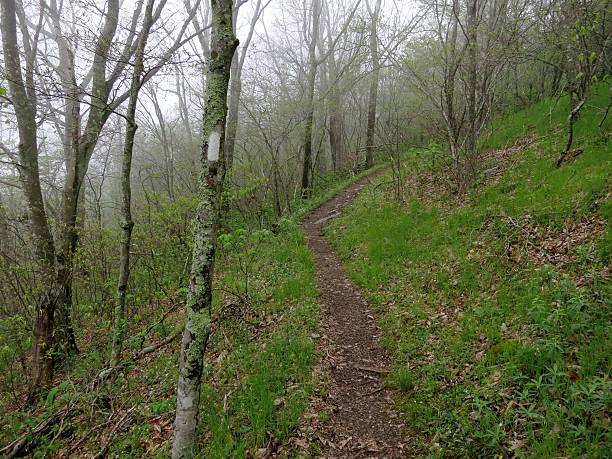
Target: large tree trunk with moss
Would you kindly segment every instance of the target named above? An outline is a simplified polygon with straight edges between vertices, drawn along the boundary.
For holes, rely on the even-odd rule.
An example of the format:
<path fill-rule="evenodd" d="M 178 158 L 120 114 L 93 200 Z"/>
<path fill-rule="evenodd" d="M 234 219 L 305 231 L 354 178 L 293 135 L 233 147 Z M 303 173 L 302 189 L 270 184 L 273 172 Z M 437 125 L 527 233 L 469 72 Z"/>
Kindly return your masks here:
<path fill-rule="evenodd" d="M 186 324 L 181 346 L 180 369 L 177 391 L 177 402 L 172 453 L 172 458 L 188 458 L 194 455 L 195 436 L 198 420 L 198 411 L 204 356 L 210 332 L 212 296 L 212 284 L 220 209 L 220 199 L 225 171 L 224 145 L 227 110 L 227 95 L 232 58 L 238 43 L 233 31 L 232 0 L 211 0 L 212 14 L 211 57 L 207 75 L 207 100 L 203 123 L 202 168 L 199 189 L 199 201 L 194 220 L 194 236 L 189 290 L 186 307 Z"/>
<path fill-rule="evenodd" d="M 369 94 L 368 105 L 368 113 L 366 133 L 366 168 L 372 168 L 374 159 L 374 139 L 376 116 L 379 79 L 380 68 L 379 67 L 379 59 L 378 44 L 377 27 L 378 17 L 380 13 L 381 5 L 381 0 L 376 0 L 375 8 L 371 10 L 368 2 L 367 4 L 371 17 L 370 36 L 369 40 L 370 54 L 372 65 L 372 71 Z"/>
<path fill-rule="evenodd" d="M 24 194 L 27 204 L 35 242 L 35 250 L 43 280 L 47 285 L 35 309 L 32 369 L 32 378 L 31 383 L 34 390 L 50 384 L 53 376 L 53 364 L 50 351 L 52 340 L 54 316 L 56 301 L 55 276 L 55 246 L 48 221 L 40 184 L 38 156 L 36 109 L 36 94 L 34 90 L 33 66 L 27 65 L 25 79 L 23 78 L 16 27 L 16 6 L 14 0 L 2 0 L 0 22 L 6 75 L 16 117 L 19 136 L 18 156 L 21 165 L 19 172 Z"/>
<path fill-rule="evenodd" d="M 130 273 L 130 255 L 132 230 L 134 226 L 131 211 L 131 168 L 135 135 L 138 127 L 136 123 L 136 111 L 139 93 L 142 83 L 142 75 L 144 71 L 144 54 L 153 20 L 152 19 L 154 0 L 148 0 L 146 5 L 144 21 L 136 52 L 131 84 L 131 89 L 126 116 L 127 123 L 122 161 L 121 182 L 122 199 L 121 204 L 121 227 L 122 231 L 120 249 L 119 273 L 117 287 L 117 298 L 115 306 L 111 364 L 118 365 L 123 347 L 123 341 L 127 325 L 125 317 L 125 307 L 127 290 Z"/>

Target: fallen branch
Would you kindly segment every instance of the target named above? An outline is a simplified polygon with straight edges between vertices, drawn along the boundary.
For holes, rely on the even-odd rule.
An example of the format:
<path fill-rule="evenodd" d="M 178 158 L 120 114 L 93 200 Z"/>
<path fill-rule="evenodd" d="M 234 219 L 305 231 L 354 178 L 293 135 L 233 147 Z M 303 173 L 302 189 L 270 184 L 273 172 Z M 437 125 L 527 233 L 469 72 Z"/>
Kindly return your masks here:
<path fill-rule="evenodd" d="M 146 355 L 151 353 L 168 344 L 173 341 L 183 333 L 183 329 L 182 327 L 171 335 L 156 343 L 146 347 L 139 351 L 133 354 L 130 358 L 123 361 L 117 365 L 109 367 L 101 371 L 94 380 L 91 387 L 95 387 L 118 371 L 137 361 Z"/>
<path fill-rule="evenodd" d="M 376 190 L 381 187 L 383 186 L 390 185 L 394 183 L 394 180 L 390 180 L 390 181 L 381 182 L 377 184 L 374 188 L 374 190 Z"/>
<path fill-rule="evenodd" d="M 330 220 L 334 219 L 340 215 L 340 213 L 337 209 L 333 209 L 335 210 L 325 217 L 322 218 L 314 222 L 314 225 L 320 225 L 325 223 Z"/>
<path fill-rule="evenodd" d="M 603 116 L 598 125 L 599 128 L 601 129 L 607 117 L 611 107 L 612 107 L 612 85 L 610 88 L 610 99 L 607 107 Z"/>
<path fill-rule="evenodd" d="M 557 163 L 557 167 L 559 167 L 564 163 L 565 163 L 569 162 L 577 157 L 584 152 L 583 151 L 582 149 L 573 149 L 566 152 L 559 158 Z"/>
<path fill-rule="evenodd" d="M 42 421 L 32 429 L 28 429 L 25 433 L 11 443 L 0 449 L 0 454 L 7 459 L 10 459 L 18 456 L 23 453 L 26 448 L 29 444 L 34 443 L 35 437 L 45 432 L 60 419 L 64 420 L 72 405 L 69 405 L 68 407 L 53 414 L 53 415 Z"/>
<path fill-rule="evenodd" d="M 385 389 L 385 385 L 384 384 L 379 387 L 373 390 L 366 394 L 368 396 L 370 396 L 382 391 L 383 390 Z"/>
<path fill-rule="evenodd" d="M 31 429 L 27 429 L 22 435 L 9 444 L 0 449 L 0 457 L 9 459 L 22 455 L 29 446 L 36 443 L 36 438 L 51 428 L 52 426 L 61 421 L 60 429 L 51 441 L 55 441 L 61 434 L 64 428 L 65 419 L 71 416 L 72 402 L 68 406 L 54 413 Z M 166 345 L 173 341 L 182 334 L 183 326 L 174 333 L 156 343 L 146 347 L 135 353 L 131 357 L 117 365 L 103 370 L 97 375 L 89 387 L 92 389 L 121 369 Z M 103 454 L 95 457 L 103 457 L 106 451 L 101 450 L 98 455 Z M 109 439 L 106 446 L 107 449 L 111 439 Z M 116 426 L 115 430 L 120 427 Z"/>
<path fill-rule="evenodd" d="M 158 326 L 162 324 L 165 320 L 171 313 L 175 312 L 179 303 L 172 302 L 172 306 L 166 310 L 160 319 L 156 322 L 150 325 L 144 333 L 142 333 L 141 339 L 139 347 L 142 349 L 146 338 L 153 329 Z"/>

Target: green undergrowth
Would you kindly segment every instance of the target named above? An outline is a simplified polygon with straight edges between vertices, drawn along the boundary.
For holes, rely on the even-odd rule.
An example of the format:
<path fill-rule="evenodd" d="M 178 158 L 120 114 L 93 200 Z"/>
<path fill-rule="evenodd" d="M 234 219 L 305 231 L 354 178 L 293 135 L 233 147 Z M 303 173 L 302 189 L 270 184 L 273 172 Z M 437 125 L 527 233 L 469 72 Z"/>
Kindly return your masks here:
<path fill-rule="evenodd" d="M 597 86 L 576 126 L 575 147 L 584 150 L 574 161 L 557 168 L 553 165 L 563 147 L 567 100 L 547 101 L 496 122 L 482 149 L 503 149 L 528 136 L 536 140 L 510 158 L 501 177 L 482 181 L 462 201 L 440 189 L 420 189 L 418 180 L 407 179 L 404 204 L 394 203 L 384 185 L 367 188 L 345 214 L 333 223 L 326 234 L 347 264 L 351 275 L 378 310 L 384 333 L 384 344 L 394 358 L 395 370 L 387 382 L 398 389 L 400 407 L 418 457 L 523 457 L 527 458 L 608 457 L 612 447 L 611 413 L 612 405 L 612 347 L 610 265 L 612 254 L 612 229 L 610 118 L 599 129 L 598 125 L 609 101 L 609 87 Z M 425 153 L 412 155 L 406 170 L 420 170 L 436 175 L 422 159 L 432 156 Z M 378 181 L 383 184 L 390 180 L 384 174 Z"/>
<path fill-rule="evenodd" d="M 273 233 L 245 216 L 228 215 L 219 241 L 213 327 L 203 385 L 198 448 L 202 457 L 221 458 L 255 456 L 259 448 L 282 445 L 294 432 L 311 392 L 310 372 L 315 358 L 315 341 L 318 318 L 313 262 L 297 222 L 313 209 L 369 172 L 319 175 L 314 196 L 294 201 L 288 217 L 274 218 Z M 30 346 L 28 324 L 0 323 L 0 328 L 23 329 L 22 334 L 8 333 L 0 344 L 0 369 L 5 371 L 0 380 L 15 390 L 0 394 L 0 449 L 26 434 L 26 453 L 35 457 L 70 456 L 94 456 L 107 444 L 107 454 L 112 457 L 168 457 L 174 416 L 180 337 L 134 363 L 127 364 L 112 383 L 92 385 L 100 371 L 106 367 L 110 353 L 110 341 L 116 277 L 116 229 L 87 228 L 78 254 L 75 281 L 75 303 L 73 317 L 81 352 L 58 372 L 56 384 L 32 411 L 22 405 L 24 384 L 18 380 L 23 371 L 14 357 L 16 347 L 26 349 Z M 194 196 L 184 195 L 171 202 L 158 196 L 149 197 L 159 205 L 140 209 L 135 214 L 134 248 L 127 311 L 128 331 L 124 356 L 129 356 L 180 331 L 184 321 L 183 308 L 187 288 L 191 234 L 189 223 L 196 204 Z M 89 292 L 87 276 L 104 279 Z M 36 433 L 26 433 L 41 426 Z"/>
<path fill-rule="evenodd" d="M 218 278 L 214 309 L 214 333 L 210 340 L 202 392 L 199 440 L 200 456 L 210 458 L 253 457 L 259 448 L 281 443 L 293 434 L 311 391 L 310 374 L 315 357 L 315 333 L 318 321 L 313 261 L 298 225 L 289 219 L 280 221 L 278 232 L 237 230 L 220 238 L 221 247 L 217 265 Z M 13 441 L 27 430 L 49 420 L 49 426 L 37 434 L 32 434 L 28 453 L 35 457 L 73 456 L 82 457 L 95 455 L 108 442 L 108 457 L 167 457 L 171 446 L 172 425 L 174 414 L 180 338 L 122 369 L 114 381 L 91 386 L 108 356 L 108 343 L 97 336 L 98 344 L 80 355 L 66 375 L 43 399 L 35 413 L 14 408 L 2 415 L 0 447 Z M 155 343 L 179 330 L 183 322 L 182 303 L 186 289 L 180 289 L 173 297 L 175 306 L 165 305 L 158 315 L 130 333 L 126 355 L 138 350 L 146 335 L 146 343 Z"/>

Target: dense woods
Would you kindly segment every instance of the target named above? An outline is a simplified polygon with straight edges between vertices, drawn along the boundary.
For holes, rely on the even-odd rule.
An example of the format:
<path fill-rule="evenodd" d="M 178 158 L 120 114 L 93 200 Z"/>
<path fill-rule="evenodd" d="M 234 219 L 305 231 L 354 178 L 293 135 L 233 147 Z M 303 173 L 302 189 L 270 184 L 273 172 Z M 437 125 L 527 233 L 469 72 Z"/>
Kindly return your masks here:
<path fill-rule="evenodd" d="M 47 457 L 283 457 L 298 449 L 306 457 L 318 457 L 322 450 L 308 449 L 297 430 L 317 382 L 310 379 L 320 335 L 314 266 L 298 222 L 341 188 L 378 169 L 368 199 L 332 225 L 331 236 L 351 275 L 383 318 L 383 342 L 396 370 L 385 384 L 414 387 L 419 376 L 402 369 L 412 358 L 402 333 L 423 338 L 395 307 L 441 260 L 423 262 L 407 286 L 386 271 L 418 263 L 416 248 L 396 259 L 390 246 L 373 255 L 377 243 L 423 245 L 434 254 L 444 246 L 450 264 L 454 250 L 438 232 L 426 241 L 400 234 L 430 234 L 453 208 L 482 205 L 479 193 L 520 161 L 509 156 L 538 144 L 548 169 L 527 168 L 510 185 L 514 191 L 529 183 L 531 208 L 510 207 L 464 216 L 465 231 L 451 227 L 447 236 L 468 246 L 462 235 L 503 231 L 481 215 L 511 219 L 515 236 L 536 229 L 537 222 L 563 226 L 566 217 L 593 223 L 609 244 L 609 212 L 612 43 L 612 6 L 608 0 L 77 0 L 0 0 L 0 369 L 1 455 Z M 603 457 L 610 446 L 609 361 L 594 364 L 591 376 L 602 384 L 592 390 L 605 398 L 571 441 L 593 445 L 593 455 L 563 443 L 538 452 L 539 433 L 498 440 L 471 434 L 455 420 L 419 426 L 418 438 L 428 445 L 404 457 L 503 457 Z M 600 340 L 596 353 L 610 355 L 609 245 L 587 261 L 603 273 L 579 295 L 593 306 L 580 311 L 600 321 L 596 332 L 575 330 L 557 352 L 580 354 L 582 342 Z M 561 201 L 537 217 L 538 189 L 562 173 Z M 445 271 L 422 288 L 430 303 L 481 302 L 467 294 L 445 297 L 432 294 L 454 274 Z M 536 412 L 527 422 L 551 432 L 563 422 L 534 408 L 557 389 L 551 384 L 537 401 L 516 405 Z M 581 363 L 562 361 L 569 367 L 556 369 L 572 380 Z M 491 244 L 512 259 L 513 239 Z M 403 211 L 413 212 L 412 223 L 392 225 Z M 454 435 L 463 430 L 470 439 L 462 450 Z M 458 276 L 470 277 L 473 267 L 466 262 Z M 465 288 L 485 293 L 484 281 Z M 514 202 L 508 194 L 489 199 Z M 427 219 L 421 206 L 439 215 Z M 358 264 L 363 254 L 370 267 Z"/>

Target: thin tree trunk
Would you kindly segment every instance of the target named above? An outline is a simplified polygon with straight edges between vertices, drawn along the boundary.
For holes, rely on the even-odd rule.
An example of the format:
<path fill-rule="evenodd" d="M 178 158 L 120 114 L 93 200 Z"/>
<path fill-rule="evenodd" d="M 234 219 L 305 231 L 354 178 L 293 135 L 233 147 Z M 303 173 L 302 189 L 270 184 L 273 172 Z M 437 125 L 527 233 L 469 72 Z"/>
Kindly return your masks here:
<path fill-rule="evenodd" d="M 309 47 L 309 62 L 307 86 L 306 99 L 306 114 L 304 134 L 304 152 L 302 169 L 301 192 L 302 198 L 308 198 L 312 193 L 312 170 L 312 141 L 314 118 L 314 94 L 318 62 L 316 58 L 316 46 L 319 34 L 320 18 L 321 11 L 320 0 L 312 0 L 311 10 L 312 22 L 312 26 Z"/>
<path fill-rule="evenodd" d="M 333 167 L 334 172 L 343 168 L 345 160 L 344 141 L 344 125 L 342 113 L 341 100 L 340 95 L 337 89 L 332 88 L 330 94 L 329 123 L 329 130 L 331 154 Z"/>
<path fill-rule="evenodd" d="M 130 273 L 130 261 L 131 237 L 134 224 L 131 212 L 131 169 L 135 135 L 138 128 L 136 121 L 136 111 L 144 66 L 144 54 L 152 23 L 152 16 L 154 0 L 148 0 L 145 11 L 145 17 L 136 52 L 131 85 L 131 91 L 126 116 L 127 123 L 122 162 L 121 179 L 122 200 L 121 205 L 121 227 L 122 231 L 120 249 L 119 273 L 117 287 L 117 301 L 115 306 L 113 339 L 112 346 L 111 365 L 118 365 L 123 347 L 123 341 L 127 325 L 125 317 L 125 310 L 126 296 Z"/>
<path fill-rule="evenodd" d="M 312 193 L 312 181 L 311 177 L 312 161 L 312 128 L 314 121 L 314 91 L 317 78 L 317 59 L 316 52 L 319 33 L 319 24 L 321 16 L 321 5 L 320 0 L 312 0 L 311 12 L 312 18 L 312 27 L 308 49 L 308 77 L 306 93 L 306 120 L 304 126 L 304 159 L 302 163 L 302 198 L 308 198 Z"/>
<path fill-rule="evenodd" d="M 447 43 L 448 49 L 448 53 L 445 60 L 445 73 L 443 90 L 444 96 L 444 101 L 442 111 L 446 126 L 448 143 L 453 164 L 453 169 L 455 177 L 455 182 L 459 186 L 462 180 L 462 174 L 461 153 L 459 147 L 459 129 L 455 104 L 455 85 L 456 75 L 459 64 L 457 56 L 458 16 L 459 10 L 458 0 L 453 0 L 450 33 Z"/>
<path fill-rule="evenodd" d="M 274 199 L 276 216 L 279 218 L 282 216 L 282 205 L 280 199 L 280 189 L 279 176 L 278 165 L 276 160 L 273 165 L 273 171 L 274 193 Z"/>
<path fill-rule="evenodd" d="M 573 130 L 576 119 L 581 109 L 585 102 L 585 99 L 583 99 L 575 102 L 573 107 L 570 111 L 567 121 L 567 140 L 566 145 L 556 163 L 556 167 L 560 167 L 571 149 L 573 142 Z M 573 94 L 570 94 L 570 98 L 573 102 L 575 98 Z"/>
<path fill-rule="evenodd" d="M 311 172 L 312 164 L 312 139 L 314 119 L 314 93 L 316 77 L 316 66 L 312 65 L 310 69 L 309 68 L 307 95 L 307 111 L 305 123 L 304 138 L 304 152 L 302 172 L 301 188 L 302 198 L 308 198 L 312 193 Z"/>
<path fill-rule="evenodd" d="M 467 36 L 468 40 L 467 47 L 468 60 L 467 91 L 467 115 L 468 129 L 466 143 L 466 165 L 471 169 L 476 156 L 477 140 L 477 120 L 476 93 L 478 78 L 477 71 L 478 67 L 477 58 L 478 49 L 477 38 L 477 26 L 478 0 L 468 0 L 467 15 Z M 463 189 L 469 185 L 468 181 L 471 180 L 471 171 L 466 170 L 464 176 L 464 183 L 461 184 Z"/>
<path fill-rule="evenodd" d="M 329 56 L 329 61 L 327 65 L 328 79 L 330 85 L 328 107 L 329 131 L 330 146 L 333 170 L 336 171 L 344 168 L 346 160 L 345 147 L 343 109 L 342 97 L 336 80 L 338 76 L 338 71 L 337 62 L 335 58 L 335 53 L 331 52 Z M 326 9 L 327 31 L 327 42 L 330 49 L 333 47 L 333 41 L 329 13 L 329 8 Z"/>
<path fill-rule="evenodd" d="M 212 286 L 217 234 L 220 217 L 220 197 L 225 173 L 224 152 L 225 131 L 227 112 L 227 96 L 232 58 L 238 43 L 233 31 L 232 0 L 211 0 L 213 23 L 211 39 L 211 57 L 208 74 L 207 102 L 204 114 L 203 127 L 202 168 L 199 193 L 199 202 L 194 221 L 194 237 L 189 291 L 186 307 L 186 324 L 181 346 L 180 371 L 177 389 L 177 402 L 172 453 L 173 459 L 193 457 L 194 451 L 204 354 L 209 337 L 211 322 Z"/>
<path fill-rule="evenodd" d="M 226 158 L 226 164 L 227 170 L 231 170 L 233 163 L 238 123 L 238 115 L 241 91 L 242 91 L 240 62 L 239 61 L 238 56 L 234 56 L 231 68 L 230 94 L 228 108 L 228 116 L 226 138 L 225 142 Z"/>
<path fill-rule="evenodd" d="M 366 133 L 366 168 L 372 168 L 374 160 L 374 138 L 376 118 L 379 77 L 380 69 L 379 64 L 377 26 L 378 18 L 381 6 L 381 0 L 377 0 L 374 11 L 370 11 L 371 15 L 371 22 L 369 46 L 370 46 L 370 54 L 372 65 L 372 74 L 370 84 L 368 103 L 368 115 Z"/>
<path fill-rule="evenodd" d="M 250 26 L 248 34 L 245 41 L 241 46 L 241 50 L 240 55 L 235 54 L 232 61 L 228 110 L 228 117 L 225 143 L 226 171 L 231 170 L 233 163 L 238 122 L 239 112 L 239 105 L 242 88 L 242 79 L 241 75 L 248 49 L 254 33 L 255 27 L 264 9 L 270 4 L 270 0 L 262 7 L 262 0 L 257 0 Z M 233 11 L 234 35 L 236 27 L 238 11 Z"/>

